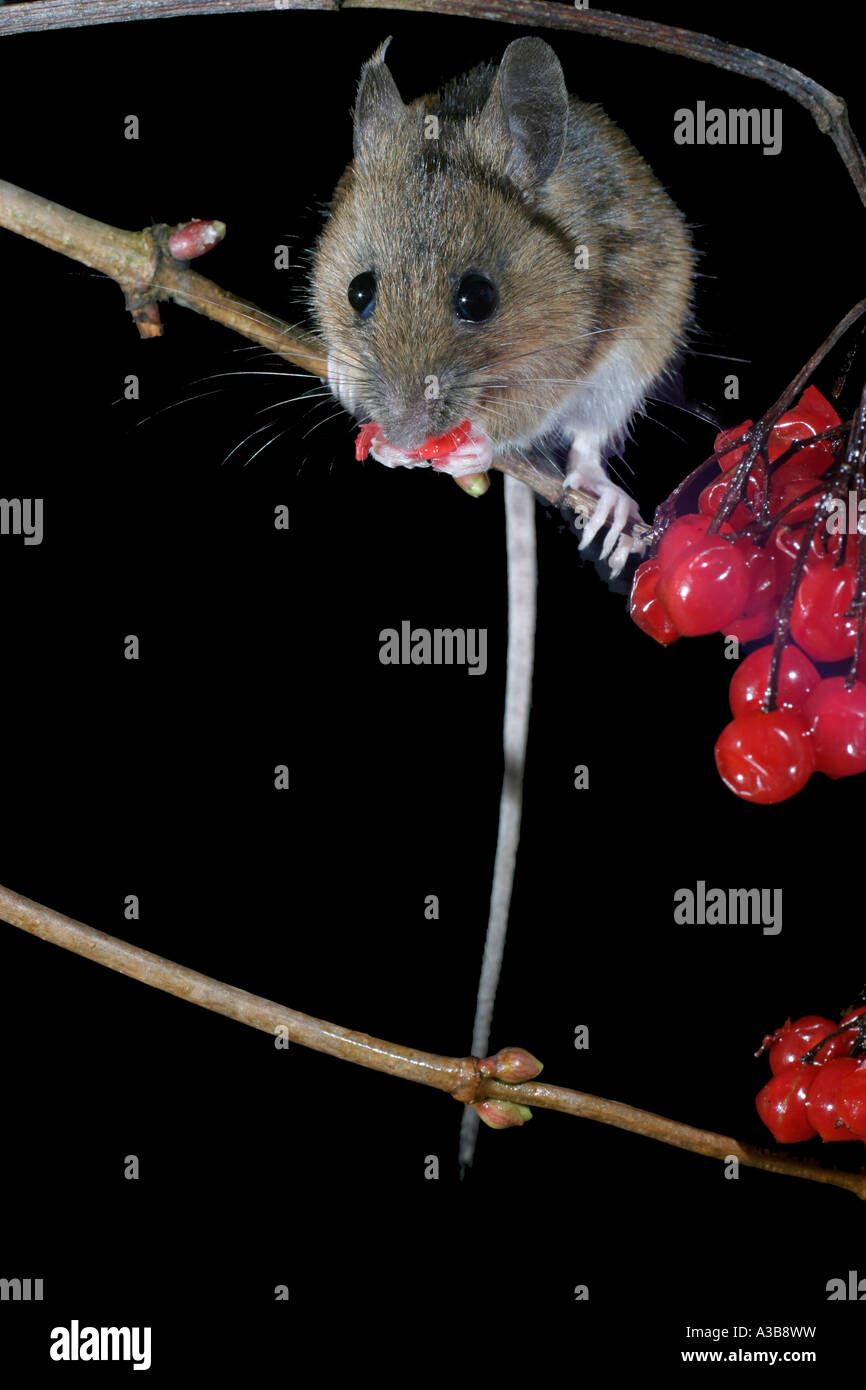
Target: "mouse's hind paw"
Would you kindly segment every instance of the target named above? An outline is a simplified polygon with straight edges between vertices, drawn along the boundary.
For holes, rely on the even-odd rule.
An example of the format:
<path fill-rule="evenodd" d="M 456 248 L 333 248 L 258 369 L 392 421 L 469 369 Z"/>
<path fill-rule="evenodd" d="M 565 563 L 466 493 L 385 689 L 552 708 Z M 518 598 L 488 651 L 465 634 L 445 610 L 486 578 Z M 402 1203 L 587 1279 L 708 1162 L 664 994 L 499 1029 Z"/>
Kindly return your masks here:
<path fill-rule="evenodd" d="M 632 537 L 623 534 L 632 521 L 641 520 L 637 504 L 625 491 L 610 480 L 602 465 L 598 441 L 579 436 L 572 443 L 564 485 L 565 489 L 573 488 L 592 493 L 597 499 L 594 511 L 582 527 L 579 549 L 584 550 L 589 546 L 602 528 L 607 525 L 608 531 L 601 548 L 600 559 L 607 559 L 614 578 L 621 572 L 629 556 L 636 547 Z"/>

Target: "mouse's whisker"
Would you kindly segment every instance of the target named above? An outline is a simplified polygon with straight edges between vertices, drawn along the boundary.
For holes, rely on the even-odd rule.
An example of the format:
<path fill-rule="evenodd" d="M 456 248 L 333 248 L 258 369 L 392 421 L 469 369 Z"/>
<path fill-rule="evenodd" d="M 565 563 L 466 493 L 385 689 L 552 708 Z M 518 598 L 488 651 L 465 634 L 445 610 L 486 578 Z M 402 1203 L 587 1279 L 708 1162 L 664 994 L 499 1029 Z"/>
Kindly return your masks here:
<path fill-rule="evenodd" d="M 235 369 L 211 373 L 205 377 L 197 378 L 192 384 L 201 381 L 209 381 L 223 377 L 260 376 L 272 376 L 288 378 L 297 378 L 309 380 L 310 374 L 303 372 L 291 372 L 279 370 L 247 369 Z"/>
<path fill-rule="evenodd" d="M 342 410 L 334 412 L 331 416 L 326 416 L 323 420 L 319 421 L 301 436 L 302 439 L 307 439 L 316 429 L 320 428 L 321 425 L 326 424 L 338 418 L 343 412 Z"/>
<path fill-rule="evenodd" d="M 317 403 L 324 403 L 333 399 L 331 393 L 325 389 L 320 388 L 305 392 L 267 404 L 254 413 L 259 416 L 278 409 L 283 406 L 303 401 L 319 398 Z"/>
<path fill-rule="evenodd" d="M 221 467 L 225 465 L 233 455 L 252 439 L 266 430 L 271 428 L 274 422 L 268 421 L 256 429 L 251 431 L 240 440 L 238 442 L 221 461 Z"/>
<path fill-rule="evenodd" d="M 690 416 L 715 429 L 719 428 L 718 418 L 710 408 L 705 406 L 698 407 L 662 397 L 652 396 L 646 396 L 646 405 L 659 405 L 677 410 Z M 651 414 L 645 409 L 644 414 L 655 424 L 668 428 L 657 416 Z M 683 438 L 678 433 L 677 438 Z"/>
<path fill-rule="evenodd" d="M 201 400 L 216 394 L 220 394 L 221 388 L 216 388 L 212 390 L 187 396 L 164 406 L 135 421 L 136 428 L 154 419 L 160 415 L 179 406 Z M 121 397 L 111 404 L 117 404 L 126 398 Z"/>
<path fill-rule="evenodd" d="M 243 465 L 244 469 L 248 466 L 268 447 L 289 432 L 291 426 L 287 426 L 279 431 L 269 439 L 247 459 Z"/>

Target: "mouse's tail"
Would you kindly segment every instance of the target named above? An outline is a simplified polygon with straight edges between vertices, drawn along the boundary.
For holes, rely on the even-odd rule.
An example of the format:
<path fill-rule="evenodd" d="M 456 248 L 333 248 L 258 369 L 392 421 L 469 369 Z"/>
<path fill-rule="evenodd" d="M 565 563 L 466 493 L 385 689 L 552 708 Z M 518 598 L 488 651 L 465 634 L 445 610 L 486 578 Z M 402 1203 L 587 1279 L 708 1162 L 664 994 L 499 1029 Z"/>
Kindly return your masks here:
<path fill-rule="evenodd" d="M 508 635 L 506 688 L 503 739 L 504 769 L 497 842 L 487 930 L 472 1039 L 472 1056 L 481 1057 L 487 1055 L 495 998 L 501 969 L 520 832 L 524 775 L 535 647 L 537 574 L 535 497 L 529 487 L 506 474 L 505 485 L 506 546 L 508 582 Z M 480 1119 L 468 1106 L 464 1108 L 460 1134 L 459 1160 L 462 1177 L 472 1164 Z"/>

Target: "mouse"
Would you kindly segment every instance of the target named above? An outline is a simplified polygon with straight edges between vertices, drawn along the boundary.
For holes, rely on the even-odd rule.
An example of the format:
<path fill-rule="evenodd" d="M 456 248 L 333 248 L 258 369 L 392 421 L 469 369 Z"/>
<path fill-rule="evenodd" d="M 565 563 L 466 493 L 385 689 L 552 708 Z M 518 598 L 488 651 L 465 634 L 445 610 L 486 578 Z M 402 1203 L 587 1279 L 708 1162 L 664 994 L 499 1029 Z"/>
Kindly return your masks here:
<path fill-rule="evenodd" d="M 362 67 L 354 110 L 353 158 L 338 182 L 312 256 L 308 297 L 326 353 L 328 387 L 365 429 L 372 457 L 389 467 L 430 467 L 457 477 L 486 472 L 499 456 L 528 451 L 566 459 L 562 489 L 581 488 L 598 500 L 580 535 L 583 549 L 607 526 L 601 554 L 616 577 L 634 547 L 626 529 L 639 515 L 635 500 L 609 477 L 605 464 L 628 436 L 630 423 L 682 354 L 690 321 L 695 256 L 685 218 L 625 135 L 598 107 L 569 95 L 560 61 L 547 41 L 528 36 L 509 43 L 499 63 L 483 63 L 441 89 L 405 104 L 386 62 L 387 38 Z"/>
<path fill-rule="evenodd" d="M 361 68 L 354 110 L 353 157 L 337 184 L 312 255 L 309 298 L 326 361 L 329 390 L 361 426 L 355 456 L 370 454 L 387 467 L 430 467 L 459 479 L 483 474 L 508 455 L 559 464 L 563 489 L 578 488 L 598 499 L 580 534 L 582 550 L 606 527 L 600 555 L 615 580 L 638 545 L 628 529 L 639 513 L 634 499 L 610 478 L 604 463 L 625 440 L 649 393 L 670 379 L 690 326 L 694 256 L 686 220 L 625 136 L 600 108 L 569 95 L 560 62 L 551 46 L 536 36 L 510 42 L 499 63 L 485 63 L 407 106 L 385 61 L 389 38 Z M 504 737 L 505 767 L 490 907 L 472 1041 L 473 1056 L 486 1053 L 503 955 L 519 835 L 536 621 L 536 568 L 532 494 L 524 483 L 505 475 L 505 506 L 509 585 L 509 630 Z M 460 1176 L 471 1168 L 482 1107 L 465 1106 L 460 1137 Z"/>

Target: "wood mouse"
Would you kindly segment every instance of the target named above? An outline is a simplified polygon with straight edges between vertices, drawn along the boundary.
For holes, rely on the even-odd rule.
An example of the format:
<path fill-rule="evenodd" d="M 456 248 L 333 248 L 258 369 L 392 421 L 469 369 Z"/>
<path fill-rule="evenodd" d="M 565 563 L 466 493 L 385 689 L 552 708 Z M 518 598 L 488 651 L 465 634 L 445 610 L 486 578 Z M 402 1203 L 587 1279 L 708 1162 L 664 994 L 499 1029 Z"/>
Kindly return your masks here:
<path fill-rule="evenodd" d="M 329 387 L 362 425 L 365 445 L 386 466 L 433 466 L 456 477 L 488 470 L 497 454 L 568 459 L 563 487 L 579 487 L 599 497 L 581 537 L 582 549 L 608 524 L 601 552 L 616 577 L 634 545 L 624 529 L 637 514 L 636 503 L 607 477 L 602 458 L 625 439 L 632 418 L 683 345 L 690 309 L 694 257 L 684 219 L 625 136 L 599 109 L 568 96 L 560 63 L 547 42 L 525 37 L 509 44 L 499 66 L 484 64 L 435 93 L 405 105 L 385 61 L 388 39 L 362 68 L 354 115 L 354 158 L 341 177 L 313 257 L 310 298 L 327 355 Z M 523 484 L 505 477 L 509 584 L 509 646 L 504 733 L 505 769 L 489 916 L 472 1042 L 473 1056 L 486 1053 L 504 946 L 519 833 L 535 628 L 535 542 L 531 494 Z M 479 1116 L 467 1106 L 460 1131 L 461 1174 L 472 1164 Z"/>
<path fill-rule="evenodd" d="M 581 487 L 599 498 L 581 537 L 582 549 L 608 524 L 602 552 L 618 575 L 632 547 L 623 530 L 637 514 L 636 503 L 607 477 L 602 461 L 628 434 L 629 423 L 683 344 L 690 308 L 694 256 L 684 218 L 625 136 L 599 109 L 568 95 L 560 62 L 547 42 L 530 36 L 509 43 L 499 66 L 486 64 L 406 106 L 385 61 L 388 39 L 362 67 L 354 114 L 354 158 L 341 177 L 313 257 L 310 299 L 328 355 L 328 382 L 335 396 L 362 422 L 375 423 L 370 452 L 387 466 L 427 466 L 422 446 L 465 422 L 464 441 L 434 461 L 438 470 L 458 475 L 486 470 L 496 455 L 533 449 L 568 456 L 564 487 Z"/>

